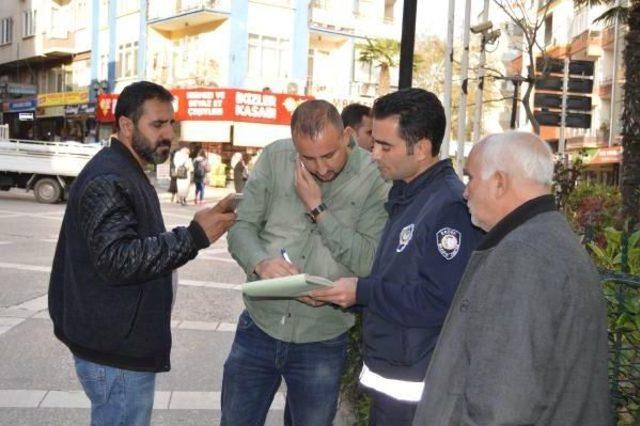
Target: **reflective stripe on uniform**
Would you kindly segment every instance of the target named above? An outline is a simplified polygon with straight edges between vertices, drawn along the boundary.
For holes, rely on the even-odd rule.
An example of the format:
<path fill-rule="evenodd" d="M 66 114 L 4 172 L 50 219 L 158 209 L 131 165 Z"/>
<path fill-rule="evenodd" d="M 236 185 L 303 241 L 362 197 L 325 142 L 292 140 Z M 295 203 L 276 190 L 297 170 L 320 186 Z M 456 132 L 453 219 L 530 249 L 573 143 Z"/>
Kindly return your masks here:
<path fill-rule="evenodd" d="M 372 389 L 396 399 L 404 401 L 416 402 L 420 401 L 424 387 L 424 381 L 417 382 L 386 378 L 372 371 L 364 363 L 360 376 L 360 383 L 364 386 Z"/>

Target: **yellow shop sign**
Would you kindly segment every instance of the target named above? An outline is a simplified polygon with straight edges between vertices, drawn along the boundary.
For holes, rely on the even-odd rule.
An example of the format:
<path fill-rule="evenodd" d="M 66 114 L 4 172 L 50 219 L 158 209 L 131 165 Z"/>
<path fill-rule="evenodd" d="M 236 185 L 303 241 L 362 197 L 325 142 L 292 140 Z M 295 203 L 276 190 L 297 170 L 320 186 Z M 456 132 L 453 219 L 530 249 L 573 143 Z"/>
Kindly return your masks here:
<path fill-rule="evenodd" d="M 43 107 L 64 105 L 85 104 L 89 102 L 89 95 L 88 91 L 65 92 L 53 93 L 47 93 L 38 95 L 38 107 Z"/>

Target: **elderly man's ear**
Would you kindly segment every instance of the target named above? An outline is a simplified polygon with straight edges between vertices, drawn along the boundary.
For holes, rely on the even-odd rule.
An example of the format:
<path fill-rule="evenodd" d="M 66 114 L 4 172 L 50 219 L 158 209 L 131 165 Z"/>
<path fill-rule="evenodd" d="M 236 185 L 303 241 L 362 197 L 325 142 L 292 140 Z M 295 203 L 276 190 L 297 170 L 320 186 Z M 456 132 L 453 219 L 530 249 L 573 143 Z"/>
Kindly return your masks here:
<path fill-rule="evenodd" d="M 509 190 L 510 185 L 512 185 L 512 182 L 509 177 L 505 172 L 501 171 L 496 171 L 492 178 L 494 182 L 494 187 L 493 187 L 495 199 L 500 198 L 506 194 Z"/>

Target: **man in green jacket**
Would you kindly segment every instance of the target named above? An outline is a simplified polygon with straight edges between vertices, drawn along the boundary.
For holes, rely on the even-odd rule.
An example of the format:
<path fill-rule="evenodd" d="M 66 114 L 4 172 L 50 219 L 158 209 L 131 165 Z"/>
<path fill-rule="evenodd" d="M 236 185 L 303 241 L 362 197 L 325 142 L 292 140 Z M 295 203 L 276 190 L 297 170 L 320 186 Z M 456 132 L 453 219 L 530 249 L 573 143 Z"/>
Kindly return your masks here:
<path fill-rule="evenodd" d="M 294 112 L 291 123 L 292 139 L 277 141 L 265 148 L 244 189 L 244 198 L 237 210 L 237 223 L 228 234 L 229 251 L 247 274 L 249 281 L 286 276 L 302 272 L 335 280 L 343 276 L 365 276 L 369 273 L 380 234 L 387 218 L 384 208 L 388 187 L 364 150 L 347 150 L 348 134 L 335 107 L 325 101 L 313 100 L 301 104 Z M 287 387 L 287 401 L 285 409 L 285 424 L 304 425 L 330 425 L 335 415 L 341 375 L 345 361 L 347 340 L 346 332 L 353 324 L 353 314 L 332 305 L 322 305 L 309 299 L 256 299 L 244 297 L 246 309 L 240 316 L 232 349 L 225 364 L 222 391 L 222 425 L 262 424 L 283 377 Z"/>

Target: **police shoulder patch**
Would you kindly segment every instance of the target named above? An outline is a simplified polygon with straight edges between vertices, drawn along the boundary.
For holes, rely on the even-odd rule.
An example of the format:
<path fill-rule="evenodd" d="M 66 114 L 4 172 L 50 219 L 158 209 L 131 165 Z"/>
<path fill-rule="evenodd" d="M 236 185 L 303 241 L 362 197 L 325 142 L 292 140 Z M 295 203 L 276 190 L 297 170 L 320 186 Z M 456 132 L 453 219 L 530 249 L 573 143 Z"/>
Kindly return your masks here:
<path fill-rule="evenodd" d="M 413 223 L 404 227 L 401 231 L 399 237 L 399 244 L 395 251 L 399 253 L 403 251 L 411 240 L 412 239 L 415 226 Z"/>
<path fill-rule="evenodd" d="M 436 238 L 438 250 L 443 257 L 447 260 L 453 259 L 457 254 L 460 248 L 461 242 L 461 234 L 458 230 L 448 227 L 446 227 L 439 230 L 436 234 Z"/>

